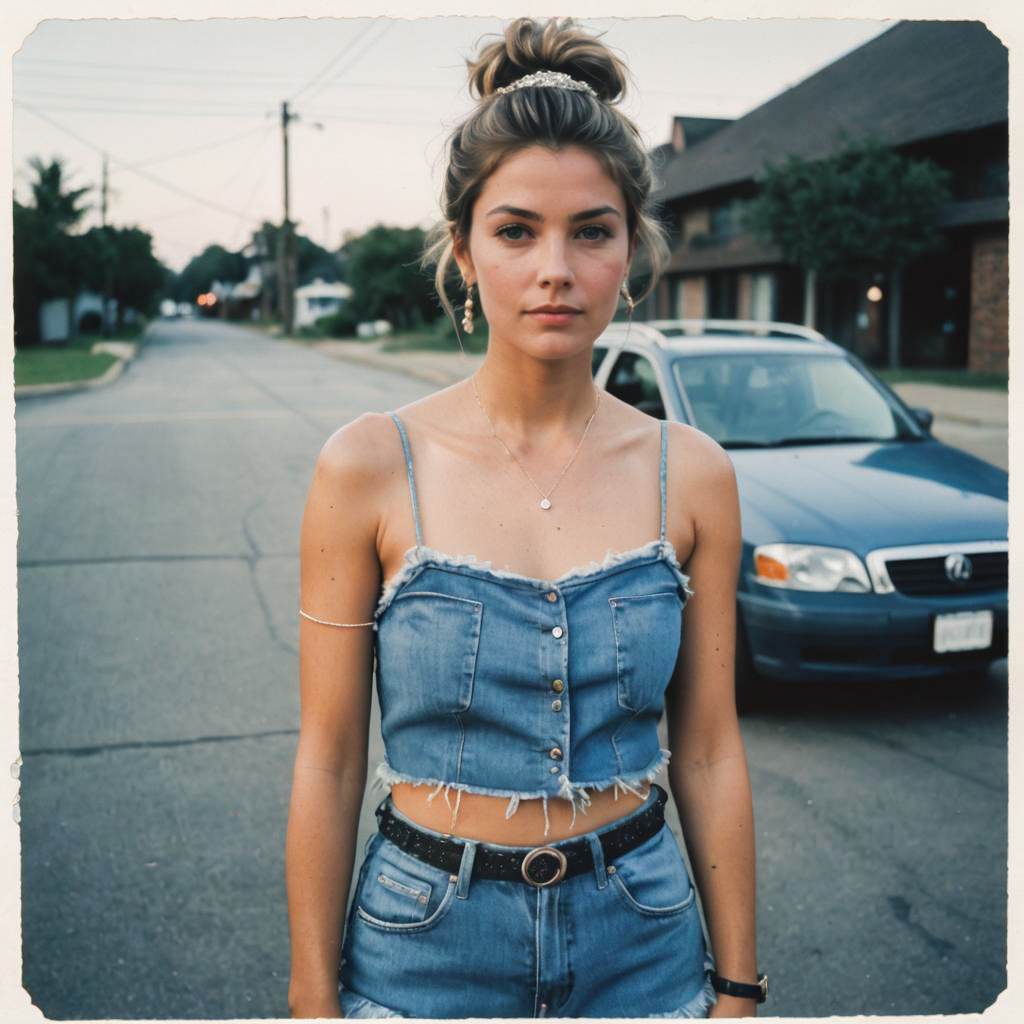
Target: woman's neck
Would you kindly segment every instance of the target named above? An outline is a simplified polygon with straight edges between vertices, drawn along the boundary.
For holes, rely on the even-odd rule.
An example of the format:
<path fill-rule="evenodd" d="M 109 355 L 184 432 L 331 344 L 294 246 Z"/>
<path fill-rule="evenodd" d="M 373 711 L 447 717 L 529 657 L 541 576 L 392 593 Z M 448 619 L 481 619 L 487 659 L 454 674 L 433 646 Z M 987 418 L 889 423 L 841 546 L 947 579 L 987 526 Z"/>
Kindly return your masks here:
<path fill-rule="evenodd" d="M 590 351 L 572 359 L 540 360 L 512 350 L 491 349 L 474 376 L 478 396 L 487 416 L 506 443 L 525 449 L 549 443 L 568 433 L 577 434 L 582 425 L 594 411 L 596 392 L 592 377 Z"/>

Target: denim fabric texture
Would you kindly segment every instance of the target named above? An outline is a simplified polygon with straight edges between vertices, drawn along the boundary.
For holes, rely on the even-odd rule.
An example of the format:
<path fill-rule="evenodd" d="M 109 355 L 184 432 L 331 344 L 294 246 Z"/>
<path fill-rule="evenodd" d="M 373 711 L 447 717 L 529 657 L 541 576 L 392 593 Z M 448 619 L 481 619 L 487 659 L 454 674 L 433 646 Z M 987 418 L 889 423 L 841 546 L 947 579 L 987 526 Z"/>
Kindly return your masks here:
<path fill-rule="evenodd" d="M 621 857 L 605 864 L 598 836 L 621 822 L 615 822 L 587 834 L 595 860 L 594 870 L 541 889 L 519 882 L 472 878 L 472 865 L 478 843 L 464 840 L 460 871 L 453 875 L 413 858 L 376 832 L 370 839 L 353 895 L 343 948 L 340 993 L 342 1013 L 351 1018 L 398 1017 L 451 1018 L 484 1017 L 705 1017 L 716 999 L 707 976 L 712 964 L 706 949 L 692 883 L 674 836 L 667 826 Z M 621 821 L 639 814 L 655 797 L 646 802 Z"/>
<path fill-rule="evenodd" d="M 683 605 L 691 592 L 665 531 L 667 429 L 661 422 L 660 537 L 631 551 L 609 553 L 605 561 L 578 568 L 550 581 L 492 568 L 472 557 L 450 555 L 424 547 L 409 438 L 400 417 L 392 413 L 404 450 L 416 538 L 399 571 L 385 584 L 375 615 L 378 694 L 386 759 L 376 770 L 382 784 L 402 782 L 433 787 L 431 796 L 463 791 L 505 797 L 510 818 L 521 799 L 542 798 L 560 797 L 571 801 L 574 812 L 587 809 L 590 791 L 612 789 L 640 794 L 668 760 L 668 751 L 660 748 L 657 731 L 665 691 L 678 654 Z"/>

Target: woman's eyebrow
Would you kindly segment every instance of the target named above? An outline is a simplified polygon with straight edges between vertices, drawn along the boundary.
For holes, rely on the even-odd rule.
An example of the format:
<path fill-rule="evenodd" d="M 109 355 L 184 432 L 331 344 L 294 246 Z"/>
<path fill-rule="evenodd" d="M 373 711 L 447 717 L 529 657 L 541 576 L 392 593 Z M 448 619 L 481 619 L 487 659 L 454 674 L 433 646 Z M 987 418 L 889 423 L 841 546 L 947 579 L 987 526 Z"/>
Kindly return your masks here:
<path fill-rule="evenodd" d="M 541 222 L 544 218 L 539 213 L 507 205 L 501 205 L 489 211 L 487 215 L 490 216 L 498 213 L 502 213 L 526 219 Z"/>
<path fill-rule="evenodd" d="M 614 214 L 621 217 L 621 212 L 612 206 L 606 205 L 577 213 L 570 216 L 569 220 L 573 223 L 580 221 L 599 217 L 606 214 Z"/>
<path fill-rule="evenodd" d="M 501 213 L 539 222 L 543 221 L 544 217 L 536 212 L 507 205 L 501 205 L 489 211 L 488 216 Z M 607 214 L 613 214 L 621 217 L 620 211 L 613 207 L 607 205 L 573 214 L 568 218 L 571 223 L 594 218 Z"/>

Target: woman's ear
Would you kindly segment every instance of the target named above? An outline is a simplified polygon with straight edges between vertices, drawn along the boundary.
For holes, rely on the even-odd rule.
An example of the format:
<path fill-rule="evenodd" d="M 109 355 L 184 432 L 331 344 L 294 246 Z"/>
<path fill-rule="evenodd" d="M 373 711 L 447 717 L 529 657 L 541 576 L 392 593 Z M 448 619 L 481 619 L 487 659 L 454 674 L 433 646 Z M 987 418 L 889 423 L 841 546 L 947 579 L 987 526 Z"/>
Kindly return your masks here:
<path fill-rule="evenodd" d="M 462 277 L 464 284 L 468 287 L 475 282 L 475 272 L 471 256 L 466 241 L 463 236 L 453 234 L 453 255 Z"/>

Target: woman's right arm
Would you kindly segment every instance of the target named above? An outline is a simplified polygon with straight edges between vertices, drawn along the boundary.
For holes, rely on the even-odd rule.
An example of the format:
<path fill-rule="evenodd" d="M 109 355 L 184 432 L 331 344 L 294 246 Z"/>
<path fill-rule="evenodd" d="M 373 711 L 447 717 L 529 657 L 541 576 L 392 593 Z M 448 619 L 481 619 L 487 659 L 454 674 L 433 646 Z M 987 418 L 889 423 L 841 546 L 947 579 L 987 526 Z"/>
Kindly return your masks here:
<path fill-rule="evenodd" d="M 345 909 L 355 860 L 358 823 L 365 785 L 374 633 L 371 626 L 343 627 L 319 624 L 300 618 L 300 730 L 294 767 L 286 846 L 286 874 L 291 945 L 291 977 L 287 996 L 293 1017 L 339 1017 L 338 968 Z M 303 518 L 300 547 L 300 607 L 310 615 L 334 622 L 371 622 L 381 583 L 377 549 L 381 496 L 386 486 L 388 456 L 378 416 L 363 416 L 336 433 L 323 447 L 315 468 Z"/>

